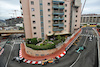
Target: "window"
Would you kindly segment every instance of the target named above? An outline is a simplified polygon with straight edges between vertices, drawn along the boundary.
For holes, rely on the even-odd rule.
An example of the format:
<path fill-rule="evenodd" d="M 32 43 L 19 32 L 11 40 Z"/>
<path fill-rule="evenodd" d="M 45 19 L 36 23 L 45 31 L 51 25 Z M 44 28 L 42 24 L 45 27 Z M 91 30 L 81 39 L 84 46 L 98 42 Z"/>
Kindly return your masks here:
<path fill-rule="evenodd" d="M 76 16 L 77 18 L 77 15 Z"/>
<path fill-rule="evenodd" d="M 36 32 L 34 32 L 34 35 L 36 35 Z"/>
<path fill-rule="evenodd" d="M 67 12 L 67 10 L 64 11 Z"/>
<path fill-rule="evenodd" d="M 32 11 L 34 11 L 34 8 L 32 8 Z"/>
<path fill-rule="evenodd" d="M 41 23 L 42 28 L 43 27 L 43 23 Z"/>
<path fill-rule="evenodd" d="M 39 4 L 42 5 L 42 3 Z"/>
<path fill-rule="evenodd" d="M 65 26 L 66 28 L 66 25 Z"/>
<path fill-rule="evenodd" d="M 33 27 L 33 29 L 36 29 L 36 27 Z"/>
<path fill-rule="evenodd" d="M 48 3 L 48 6 L 50 6 L 50 3 Z"/>
<path fill-rule="evenodd" d="M 50 25 L 49 28 L 51 27 Z"/>
<path fill-rule="evenodd" d="M 34 5 L 34 1 L 31 1 L 31 5 Z"/>
<path fill-rule="evenodd" d="M 44 32 L 44 29 L 41 29 L 41 32 Z"/>
<path fill-rule="evenodd" d="M 64 16 L 67 17 L 67 15 Z"/>
<path fill-rule="evenodd" d="M 74 21 L 77 22 L 77 20 Z"/>
<path fill-rule="evenodd" d="M 35 15 L 32 15 L 32 17 L 35 17 Z"/>
<path fill-rule="evenodd" d="M 42 33 L 42 37 L 44 37 L 44 33 Z"/>
<path fill-rule="evenodd" d="M 50 9 L 47 10 L 50 12 Z"/>
<path fill-rule="evenodd" d="M 51 33 L 51 31 L 48 32 Z"/>
<path fill-rule="evenodd" d="M 75 26 L 77 26 L 76 24 Z"/>
<path fill-rule="evenodd" d="M 35 23 L 35 21 L 32 22 Z"/>
<path fill-rule="evenodd" d="M 49 23 L 52 21 L 48 20 Z"/>
<path fill-rule="evenodd" d="M 67 6 L 67 4 L 64 5 Z"/>
<path fill-rule="evenodd" d="M 66 23 L 66 20 L 65 21 Z"/>
<path fill-rule="evenodd" d="M 50 15 L 47 16 L 50 17 Z"/>
<path fill-rule="evenodd" d="M 78 12 L 78 10 L 75 11 Z"/>

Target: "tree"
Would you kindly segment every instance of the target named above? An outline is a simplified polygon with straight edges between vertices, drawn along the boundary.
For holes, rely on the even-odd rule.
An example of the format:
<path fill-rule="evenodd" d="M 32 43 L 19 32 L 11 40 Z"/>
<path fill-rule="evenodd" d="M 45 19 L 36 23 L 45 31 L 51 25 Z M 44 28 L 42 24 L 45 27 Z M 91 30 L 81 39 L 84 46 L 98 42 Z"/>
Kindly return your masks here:
<path fill-rule="evenodd" d="M 62 37 L 61 41 L 62 39 L 63 43 L 65 41 L 65 37 Z"/>
<path fill-rule="evenodd" d="M 20 27 L 19 30 L 24 30 L 24 28 L 22 27 Z"/>
<path fill-rule="evenodd" d="M 56 38 L 57 40 L 61 40 L 61 36 L 59 34 Z"/>
<path fill-rule="evenodd" d="M 32 38 L 31 40 L 32 44 L 36 44 L 35 45 L 38 43 L 37 38 Z"/>
<path fill-rule="evenodd" d="M 97 25 L 97 28 L 100 28 L 100 25 Z"/>
<path fill-rule="evenodd" d="M 53 38 L 54 40 L 55 38 L 55 31 L 52 36 Z"/>

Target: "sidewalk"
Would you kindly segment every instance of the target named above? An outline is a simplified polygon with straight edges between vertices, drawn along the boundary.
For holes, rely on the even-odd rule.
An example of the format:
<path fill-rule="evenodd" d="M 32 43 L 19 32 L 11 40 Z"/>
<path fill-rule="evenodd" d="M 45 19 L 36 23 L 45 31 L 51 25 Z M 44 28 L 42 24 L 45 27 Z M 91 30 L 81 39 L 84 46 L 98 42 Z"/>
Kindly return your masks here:
<path fill-rule="evenodd" d="M 25 47 L 23 43 L 21 45 L 20 43 L 22 54 L 23 58 L 27 59 L 28 60 L 34 60 L 34 61 L 46 59 L 55 58 L 57 56 L 58 56 L 65 51 L 65 48 L 69 45 L 72 40 L 73 42 L 73 40 L 78 34 L 81 30 L 77 33 L 65 44 L 64 45 L 63 47 L 54 53 L 46 56 L 36 57 L 37 56 L 33 57 L 35 56 L 28 56 L 30 55 L 26 54 L 25 49 Z"/>
<path fill-rule="evenodd" d="M 98 29 L 97 30 L 100 37 L 100 33 Z"/>

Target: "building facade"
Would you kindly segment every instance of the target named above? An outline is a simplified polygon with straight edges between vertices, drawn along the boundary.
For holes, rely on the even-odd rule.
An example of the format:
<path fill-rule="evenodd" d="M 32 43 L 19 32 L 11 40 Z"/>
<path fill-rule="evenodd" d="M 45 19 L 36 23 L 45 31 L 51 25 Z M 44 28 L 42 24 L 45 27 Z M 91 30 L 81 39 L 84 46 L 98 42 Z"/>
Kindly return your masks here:
<path fill-rule="evenodd" d="M 21 23 L 23 23 L 23 18 L 21 17 L 16 17 L 18 18 L 13 18 L 7 19 L 5 20 L 7 25 L 10 26 L 16 26 L 16 24 Z"/>
<path fill-rule="evenodd" d="M 96 24 L 100 25 L 100 14 L 83 14 L 81 17 L 81 25 L 88 24 L 93 25 L 91 24 Z"/>
<path fill-rule="evenodd" d="M 81 0 L 20 0 L 21 7 L 22 11 L 23 18 L 24 20 L 24 24 L 25 34 L 26 38 L 35 38 L 33 37 L 45 39 L 49 36 L 53 35 L 55 32 L 55 35 L 63 35 L 71 33 L 75 32 L 74 31 L 74 29 L 76 29 L 80 28 L 81 10 Z"/>

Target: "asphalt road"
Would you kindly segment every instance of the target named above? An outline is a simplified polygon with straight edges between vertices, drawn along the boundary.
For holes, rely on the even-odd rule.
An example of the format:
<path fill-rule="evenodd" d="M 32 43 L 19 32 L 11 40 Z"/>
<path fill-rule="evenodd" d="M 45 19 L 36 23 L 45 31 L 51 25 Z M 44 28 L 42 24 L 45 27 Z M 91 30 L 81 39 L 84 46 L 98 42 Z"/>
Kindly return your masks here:
<path fill-rule="evenodd" d="M 3 53 L 0 57 L 0 67 L 5 67 L 6 62 L 8 58 L 9 52 L 10 54 L 11 46 L 7 45 L 6 45 Z"/>
<path fill-rule="evenodd" d="M 81 56 L 77 63 L 72 67 L 96 67 L 95 64 L 96 66 L 96 61 L 97 61 L 96 57 L 97 53 L 96 46 L 96 39 L 94 36 L 93 41 L 90 42 L 89 39 L 87 39 L 86 44 L 86 48 L 81 54 Z M 79 42 L 78 41 L 77 45 L 73 45 L 67 52 L 67 53 L 64 57 L 60 59 L 58 64 L 48 64 L 44 66 L 43 67 L 70 67 L 70 66 L 77 58 L 79 54 L 77 52 L 76 54 L 76 49 L 81 46 L 82 46 L 86 38 L 86 36 L 81 36 L 81 38 Z M 35 65 L 23 63 L 19 63 L 15 61 L 11 61 L 13 57 L 18 56 L 19 44 L 15 44 L 12 51 L 9 62 L 8 63 L 7 67 L 42 67 L 41 65 Z M 1 63 L 0 62 L 0 67 L 6 67 L 4 66 L 8 57 L 9 53 L 11 49 L 10 50 L 10 46 L 5 46 L 5 50 L 6 49 L 2 55 L 0 56 L 0 60 L 1 60 L 3 61 L 0 61 Z M 96 34 L 90 29 L 92 28 L 88 28 L 89 34 L 94 35 Z M 86 29 L 85 27 L 82 32 L 82 34 L 87 34 Z"/>
<path fill-rule="evenodd" d="M 97 40 L 96 42 L 96 37 L 91 37 L 94 39 L 91 41 L 89 41 L 89 37 L 87 40 L 85 46 L 86 44 L 86 48 L 81 54 L 81 56 L 77 63 L 72 67 L 97 67 L 97 48 L 96 50 L 97 46 L 96 44 Z M 90 35 L 95 35 L 96 36 L 94 32 L 91 28 L 88 28 L 89 32 L 88 30 L 89 34 Z"/>

